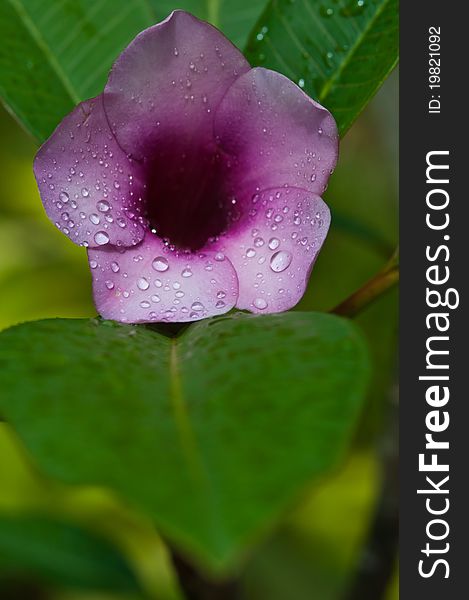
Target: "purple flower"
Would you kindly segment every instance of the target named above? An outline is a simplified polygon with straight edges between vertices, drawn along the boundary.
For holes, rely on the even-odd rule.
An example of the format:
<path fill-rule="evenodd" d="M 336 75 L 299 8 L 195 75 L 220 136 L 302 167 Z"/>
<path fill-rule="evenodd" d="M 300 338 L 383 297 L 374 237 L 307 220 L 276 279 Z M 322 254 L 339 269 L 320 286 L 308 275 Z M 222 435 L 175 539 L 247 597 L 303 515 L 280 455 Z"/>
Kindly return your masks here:
<path fill-rule="evenodd" d="M 330 212 L 320 196 L 337 161 L 338 135 L 333 117 L 284 76 L 264 68 L 251 68 L 241 53 L 216 29 L 183 11 L 175 11 L 164 21 L 140 33 L 116 60 L 102 95 L 78 105 L 60 124 L 36 155 L 34 171 L 48 217 L 75 243 L 87 247 L 96 307 L 103 317 L 131 323 L 158 321 L 190 321 L 227 312 L 234 307 L 262 313 L 285 311 L 295 305 L 304 293 L 307 281 L 330 224 Z"/>

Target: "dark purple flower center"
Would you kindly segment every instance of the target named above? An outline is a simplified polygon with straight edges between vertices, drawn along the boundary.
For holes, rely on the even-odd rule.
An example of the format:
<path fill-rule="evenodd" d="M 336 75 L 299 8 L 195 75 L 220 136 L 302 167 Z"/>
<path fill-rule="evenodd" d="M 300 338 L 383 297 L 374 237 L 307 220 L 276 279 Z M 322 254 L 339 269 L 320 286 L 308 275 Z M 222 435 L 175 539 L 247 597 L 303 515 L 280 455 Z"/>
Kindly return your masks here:
<path fill-rule="evenodd" d="M 186 144 L 173 139 L 170 144 L 162 144 L 163 150 L 152 154 L 152 158 L 148 160 L 147 177 L 146 214 L 151 228 L 159 237 L 167 239 L 178 248 L 194 251 L 203 247 L 209 239 L 218 235 L 226 229 L 229 219 L 230 200 L 224 185 L 226 168 L 222 157 L 215 146 L 209 147 L 188 147 Z"/>

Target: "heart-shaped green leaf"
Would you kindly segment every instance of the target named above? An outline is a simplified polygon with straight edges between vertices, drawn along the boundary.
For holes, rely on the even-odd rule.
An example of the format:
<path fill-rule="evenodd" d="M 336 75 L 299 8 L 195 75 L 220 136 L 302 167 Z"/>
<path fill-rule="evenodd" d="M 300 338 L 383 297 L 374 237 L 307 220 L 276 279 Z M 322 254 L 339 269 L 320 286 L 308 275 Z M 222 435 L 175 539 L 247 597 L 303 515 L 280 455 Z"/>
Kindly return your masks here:
<path fill-rule="evenodd" d="M 336 119 L 341 135 L 345 132 L 365 106 L 397 63 L 399 47 L 398 36 L 398 0 L 296 0 L 271 0 L 250 37 L 247 49 L 247 57 L 252 64 L 267 67 L 281 72 L 304 88 L 307 93 L 329 109 Z"/>
<path fill-rule="evenodd" d="M 75 525 L 36 516 L 12 516 L 0 515 L 0 576 L 21 577 L 59 586 L 97 590 L 134 591 L 139 589 L 138 584 L 126 561 L 107 541 Z"/>
<path fill-rule="evenodd" d="M 10 421 L 44 472 L 67 482 L 107 485 L 152 516 L 162 532 L 182 549 L 215 570 L 225 568 L 260 530 L 273 523 L 306 483 L 321 476 L 337 464 L 350 437 L 363 398 L 368 368 L 366 352 L 359 334 L 351 322 L 328 314 L 300 312 L 258 317 L 238 314 L 199 322 L 177 338 L 168 338 L 148 328 L 127 326 L 95 320 L 47 320 L 14 327 L 0 335 L 0 410 Z"/>

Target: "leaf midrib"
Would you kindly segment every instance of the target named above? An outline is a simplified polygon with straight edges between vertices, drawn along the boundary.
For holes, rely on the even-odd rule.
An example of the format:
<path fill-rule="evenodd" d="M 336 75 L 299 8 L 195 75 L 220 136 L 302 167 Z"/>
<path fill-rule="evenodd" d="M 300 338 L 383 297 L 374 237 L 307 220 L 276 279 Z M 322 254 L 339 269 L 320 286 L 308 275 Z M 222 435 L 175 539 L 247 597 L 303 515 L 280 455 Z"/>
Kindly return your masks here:
<path fill-rule="evenodd" d="M 54 56 L 51 49 L 39 30 L 29 16 L 23 4 L 22 0 L 9 0 L 11 5 L 18 15 L 19 18 L 22 22 L 46 57 L 50 65 L 55 72 L 74 105 L 78 104 L 81 100 L 80 96 L 71 81 L 63 70 L 60 64 Z"/>
<path fill-rule="evenodd" d="M 190 473 L 194 480 L 199 484 L 204 482 L 205 478 L 205 472 L 201 455 L 198 446 L 195 434 L 190 421 L 187 403 L 184 397 L 180 373 L 178 355 L 178 343 L 177 338 L 170 339 L 170 360 L 169 364 L 170 386 L 170 401 L 181 445 L 182 452 Z"/>
<path fill-rule="evenodd" d="M 220 0 L 207 0 L 207 17 L 209 22 L 215 27 L 219 28 L 220 24 Z"/>
<path fill-rule="evenodd" d="M 326 81 L 321 91 L 318 96 L 318 101 L 322 104 L 335 83 L 342 75 L 344 71 L 350 63 L 355 53 L 362 43 L 367 35 L 386 8 L 391 0 L 384 0 L 380 6 L 378 6 L 373 16 L 366 25 L 361 34 L 350 48 L 349 52 L 346 55 L 338 68 L 334 71 L 334 75 Z"/>

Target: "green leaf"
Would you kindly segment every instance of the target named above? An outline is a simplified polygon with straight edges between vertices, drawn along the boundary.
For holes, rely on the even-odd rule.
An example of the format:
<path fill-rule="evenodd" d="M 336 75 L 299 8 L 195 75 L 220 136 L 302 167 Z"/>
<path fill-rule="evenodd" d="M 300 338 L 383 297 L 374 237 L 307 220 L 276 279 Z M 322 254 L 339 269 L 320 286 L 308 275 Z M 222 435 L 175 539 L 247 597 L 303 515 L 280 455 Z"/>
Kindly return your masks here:
<path fill-rule="evenodd" d="M 0 4 L 0 95 L 9 109 L 38 141 L 42 142 L 49 136 L 60 121 L 76 104 L 101 92 L 112 64 L 122 50 L 140 31 L 165 18 L 176 8 L 185 9 L 215 24 L 240 48 L 245 44 L 247 34 L 265 6 L 265 0 L 185 0 L 176 6 L 174 2 L 154 0 L 55 0 L 3 0 Z"/>
<path fill-rule="evenodd" d="M 267 67 L 281 72 L 304 88 L 307 93 L 329 109 L 335 118 L 341 134 L 345 133 L 397 63 L 398 57 L 398 0 L 271 0 L 252 33 L 247 48 L 247 57 L 251 64 Z"/>
<path fill-rule="evenodd" d="M 182 0 L 175 4 L 173 0 L 149 0 L 158 20 L 164 19 L 176 7 L 187 11 L 211 23 L 222 31 L 238 48 L 243 49 L 249 32 L 255 24 L 268 0 Z"/>
<path fill-rule="evenodd" d="M 61 586 L 99 590 L 138 591 L 138 584 L 128 565 L 117 551 L 106 541 L 77 526 L 46 518 L 31 516 L 12 516 L 0 515 L 0 576 L 33 578 L 45 583 Z"/>
<path fill-rule="evenodd" d="M 80 101 L 95 96 L 102 91 L 109 70 L 116 57 L 137 33 L 154 22 L 154 15 L 145 0 L 55 0 L 1 0 L 0 9 L 0 94 L 9 108 L 32 134 L 41 142 L 48 137 L 63 117 Z"/>
<path fill-rule="evenodd" d="M 67 483 L 101 484 L 112 488 L 137 507 L 146 511 L 168 538 L 213 570 L 221 570 L 234 560 L 256 534 L 273 523 L 307 483 L 324 475 L 340 461 L 353 429 L 363 399 L 368 369 L 367 356 L 360 336 L 351 322 L 324 313 L 294 313 L 258 317 L 239 314 L 204 321 L 190 327 L 178 338 L 167 338 L 148 328 L 128 326 L 94 320 L 48 320 L 13 327 L 0 335 L 0 411 L 8 418 L 44 472 Z"/>

